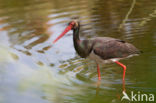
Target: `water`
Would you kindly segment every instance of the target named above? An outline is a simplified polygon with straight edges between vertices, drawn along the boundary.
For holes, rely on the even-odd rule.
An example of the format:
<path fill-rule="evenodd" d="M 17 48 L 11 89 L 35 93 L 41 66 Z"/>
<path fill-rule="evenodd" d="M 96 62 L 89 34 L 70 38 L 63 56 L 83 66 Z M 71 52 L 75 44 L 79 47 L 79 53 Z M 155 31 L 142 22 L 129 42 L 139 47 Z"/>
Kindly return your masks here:
<path fill-rule="evenodd" d="M 156 0 L 141 0 L 136 2 L 132 11 L 122 28 L 119 31 L 119 26 L 123 21 L 131 6 L 132 0 L 78 0 L 80 1 L 72 0 L 28 0 L 24 1 L 18 0 L 0 0 L 0 75 L 0 103 L 121 103 L 122 91 L 122 68 L 114 64 L 101 65 L 101 71 L 102 79 L 101 84 L 97 86 L 97 79 L 96 65 L 91 61 L 80 58 L 76 53 L 73 47 L 72 36 L 72 32 L 70 32 L 55 44 L 56 45 L 51 46 L 52 41 L 61 33 L 73 16 L 76 16 L 80 18 L 81 26 L 80 35 L 82 39 L 100 36 L 107 36 L 121 39 L 131 43 L 144 52 L 141 54 L 142 55 L 120 61 L 127 65 L 125 84 L 126 93 L 130 95 L 131 91 L 149 94 L 156 94 L 156 76 L 155 78 L 156 70 Z"/>

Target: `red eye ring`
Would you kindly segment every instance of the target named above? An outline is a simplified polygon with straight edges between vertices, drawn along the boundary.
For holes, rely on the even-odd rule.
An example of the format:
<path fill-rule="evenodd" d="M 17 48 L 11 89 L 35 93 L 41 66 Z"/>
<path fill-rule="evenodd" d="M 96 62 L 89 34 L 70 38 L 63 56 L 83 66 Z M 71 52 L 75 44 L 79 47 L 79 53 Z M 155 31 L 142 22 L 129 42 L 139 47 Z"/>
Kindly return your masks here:
<path fill-rule="evenodd" d="M 74 24 L 76 23 L 72 21 L 70 24 L 72 26 L 76 25 Z"/>

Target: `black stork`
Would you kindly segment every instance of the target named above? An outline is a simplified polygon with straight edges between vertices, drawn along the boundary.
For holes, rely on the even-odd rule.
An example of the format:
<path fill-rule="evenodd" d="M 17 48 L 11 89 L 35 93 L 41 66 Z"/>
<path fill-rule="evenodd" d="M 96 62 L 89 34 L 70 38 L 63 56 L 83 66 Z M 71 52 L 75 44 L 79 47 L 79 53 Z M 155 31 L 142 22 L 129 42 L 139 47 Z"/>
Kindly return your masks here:
<path fill-rule="evenodd" d="M 113 63 L 113 62 L 117 64 L 123 68 L 123 81 L 124 81 L 126 69 L 126 66 L 120 62 L 118 61 L 121 59 L 131 57 L 131 56 L 139 54 L 140 52 L 136 47 L 131 44 L 126 42 L 122 40 L 109 37 L 98 37 L 85 40 L 80 40 L 79 35 L 80 26 L 80 22 L 76 20 L 72 20 L 65 29 L 61 34 L 61 35 L 56 38 L 53 42 L 53 44 L 67 33 L 68 31 L 73 30 L 73 40 L 75 49 L 79 56 L 83 58 L 89 58 L 93 60 L 95 60 L 96 64 L 97 64 L 98 80 L 101 80 L 101 78 L 99 64 L 104 63 Z"/>

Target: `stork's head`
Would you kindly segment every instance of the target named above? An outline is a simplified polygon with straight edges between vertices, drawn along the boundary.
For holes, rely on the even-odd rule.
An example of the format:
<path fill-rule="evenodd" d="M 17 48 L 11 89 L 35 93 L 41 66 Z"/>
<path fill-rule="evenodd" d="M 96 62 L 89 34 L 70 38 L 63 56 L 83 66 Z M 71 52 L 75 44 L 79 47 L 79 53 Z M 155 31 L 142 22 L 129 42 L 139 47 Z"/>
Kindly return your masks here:
<path fill-rule="evenodd" d="M 68 31 L 73 30 L 79 27 L 80 25 L 79 21 L 75 20 L 74 20 L 70 22 L 69 23 L 68 25 L 63 32 L 53 41 L 53 44 L 67 33 Z"/>
<path fill-rule="evenodd" d="M 70 22 L 69 22 L 68 26 L 72 26 L 71 27 L 72 30 L 78 28 L 80 24 L 79 21 L 75 20 L 74 20 Z"/>

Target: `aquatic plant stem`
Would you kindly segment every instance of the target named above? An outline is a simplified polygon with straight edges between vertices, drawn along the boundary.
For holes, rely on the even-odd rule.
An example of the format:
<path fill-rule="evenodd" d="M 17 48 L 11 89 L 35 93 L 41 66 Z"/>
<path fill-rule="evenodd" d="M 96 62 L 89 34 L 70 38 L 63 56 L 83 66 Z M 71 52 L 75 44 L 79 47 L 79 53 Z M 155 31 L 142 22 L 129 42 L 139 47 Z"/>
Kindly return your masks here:
<path fill-rule="evenodd" d="M 132 11 L 135 5 L 136 1 L 137 0 L 133 0 L 133 1 L 129 10 L 121 24 L 120 23 L 119 30 L 122 28 L 123 28 L 123 26 L 126 22 L 128 19 L 128 18 Z"/>

